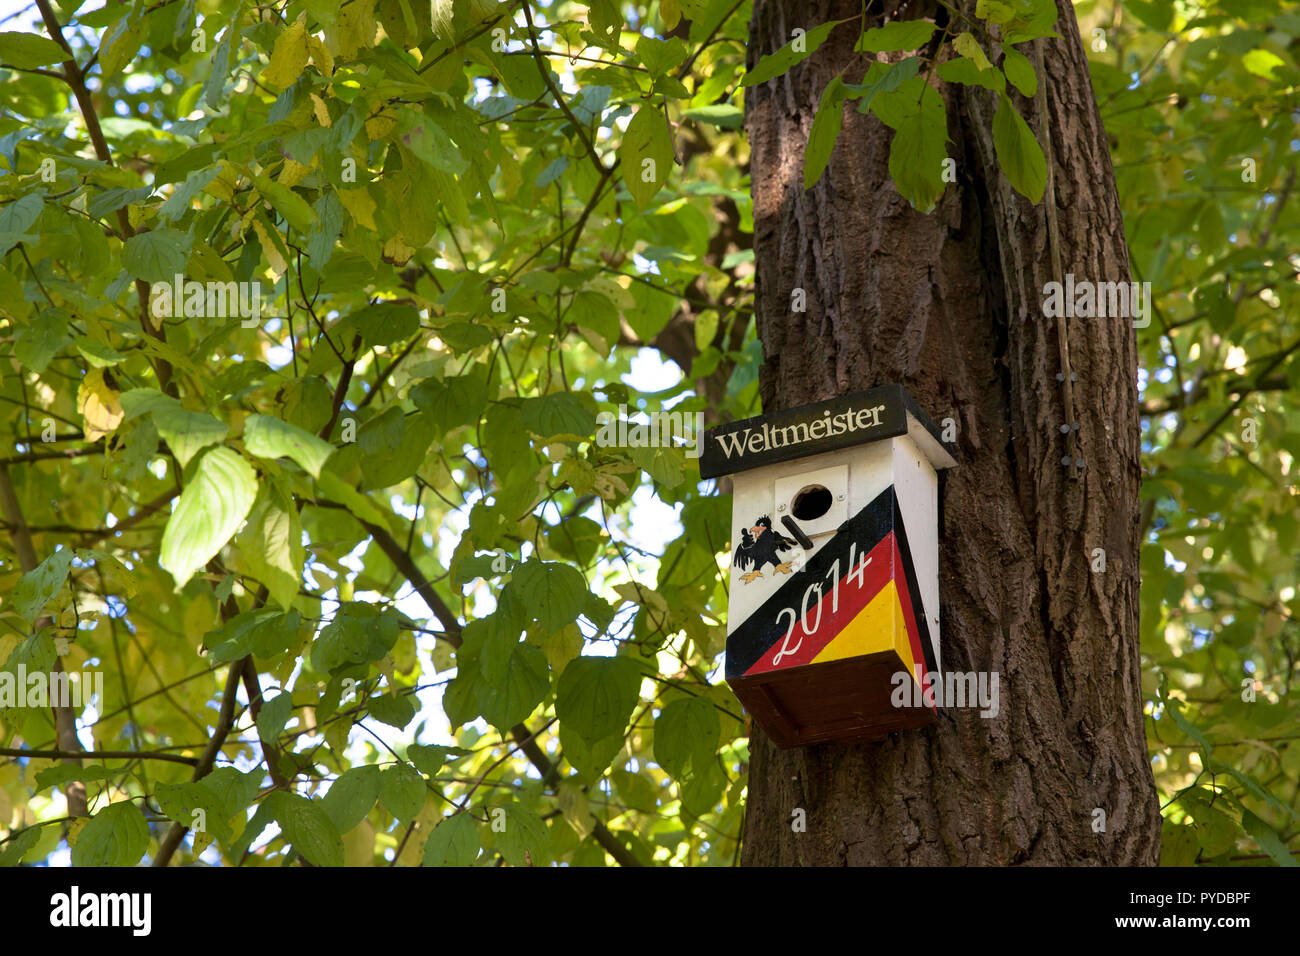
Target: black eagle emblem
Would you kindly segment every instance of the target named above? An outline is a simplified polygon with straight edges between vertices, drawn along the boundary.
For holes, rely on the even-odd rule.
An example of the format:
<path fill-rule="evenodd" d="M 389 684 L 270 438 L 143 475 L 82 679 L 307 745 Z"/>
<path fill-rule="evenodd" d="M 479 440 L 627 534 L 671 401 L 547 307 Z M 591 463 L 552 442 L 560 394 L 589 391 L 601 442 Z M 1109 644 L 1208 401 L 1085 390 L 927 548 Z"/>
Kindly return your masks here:
<path fill-rule="evenodd" d="M 773 530 L 770 517 L 765 515 L 758 518 L 751 528 L 741 530 L 741 540 L 736 548 L 733 564 L 742 570 L 740 577 L 745 584 L 763 576 L 762 569 L 767 564 L 773 564 L 776 573 L 792 573 L 791 562 L 783 562 L 778 556 L 778 551 L 786 551 L 795 547 L 795 542 Z"/>

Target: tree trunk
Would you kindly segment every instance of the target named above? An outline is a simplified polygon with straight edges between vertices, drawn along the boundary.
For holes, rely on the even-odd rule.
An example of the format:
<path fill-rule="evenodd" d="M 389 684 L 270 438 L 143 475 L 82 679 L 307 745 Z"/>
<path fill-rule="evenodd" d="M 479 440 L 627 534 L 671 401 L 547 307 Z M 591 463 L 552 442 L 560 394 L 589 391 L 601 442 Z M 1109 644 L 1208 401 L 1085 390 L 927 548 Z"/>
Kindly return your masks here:
<path fill-rule="evenodd" d="M 846 82 L 859 82 L 868 62 L 853 51 L 858 21 L 837 28 L 821 48 L 787 74 L 745 91 L 755 226 L 757 322 L 765 358 L 760 381 L 764 409 L 781 409 L 887 383 L 902 383 L 936 422 L 955 421 L 957 467 L 940 476 L 940 565 L 943 670 L 997 672 L 1001 711 L 989 720 L 972 708 L 942 710 L 936 725 L 865 744 L 779 750 L 754 727 L 742 862 L 748 865 L 859 865 L 1156 864 L 1161 822 L 1144 735 L 1139 648 L 1139 434 L 1136 338 L 1129 319 L 1071 319 L 1062 346 L 1056 320 L 1043 317 L 1044 285 L 1066 272 L 1095 281 L 1129 281 L 1130 271 L 1113 172 L 1073 9 L 1059 0 L 1058 39 L 1041 41 L 1048 132 L 1036 102 L 1011 94 L 1044 145 L 1051 175 L 1045 200 L 1036 206 L 1011 191 L 996 162 L 991 133 L 995 93 L 943 83 L 956 177 L 931 215 L 921 215 L 900 197 L 887 172 L 890 130 L 849 102 L 828 171 L 810 191 L 802 189 L 803 152 L 822 88 L 844 68 Z M 788 42 L 794 29 L 858 15 L 858 0 L 754 0 L 749 65 Z M 914 0 L 902 18 L 947 19 L 945 10 Z M 1048 208 L 1059 219 L 1059 267 L 1053 267 Z M 1078 431 L 1063 437 L 1069 384 Z M 1085 462 L 1076 479 L 1061 461 L 1068 450 Z M 794 288 L 806 290 L 806 312 L 790 311 Z M 794 809 L 806 810 L 806 833 L 791 829 Z"/>

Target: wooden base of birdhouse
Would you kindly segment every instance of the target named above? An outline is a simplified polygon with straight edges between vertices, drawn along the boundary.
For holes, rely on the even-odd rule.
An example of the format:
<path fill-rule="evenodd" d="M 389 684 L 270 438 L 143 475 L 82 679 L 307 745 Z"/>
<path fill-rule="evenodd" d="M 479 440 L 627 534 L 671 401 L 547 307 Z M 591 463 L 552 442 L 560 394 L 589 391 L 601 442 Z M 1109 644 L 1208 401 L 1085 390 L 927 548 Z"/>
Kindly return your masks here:
<path fill-rule="evenodd" d="M 936 721 L 933 709 L 926 706 L 892 706 L 891 700 L 903 699 L 909 702 L 920 699 L 920 693 L 898 654 L 891 650 L 864 656 L 826 662 L 753 676 L 730 679 L 729 683 L 739 700 L 772 740 L 782 749 L 834 742 L 839 743 L 880 739 L 892 732 L 925 726 Z M 898 678 L 899 674 L 907 674 L 905 687 Z"/>
<path fill-rule="evenodd" d="M 933 722 L 933 703 L 926 706 L 921 689 L 939 673 L 912 548 L 895 487 L 890 485 L 848 521 L 844 522 L 828 542 L 782 579 L 761 610 L 732 631 L 727 640 L 726 678 L 754 719 L 780 747 L 876 738 Z"/>

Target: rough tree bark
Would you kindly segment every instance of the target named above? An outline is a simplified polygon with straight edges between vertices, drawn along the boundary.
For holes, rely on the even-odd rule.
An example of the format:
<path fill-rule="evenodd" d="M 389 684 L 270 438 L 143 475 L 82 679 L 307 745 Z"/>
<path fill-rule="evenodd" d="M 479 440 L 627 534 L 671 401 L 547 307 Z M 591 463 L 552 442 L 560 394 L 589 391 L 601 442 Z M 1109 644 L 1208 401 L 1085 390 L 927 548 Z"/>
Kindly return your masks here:
<path fill-rule="evenodd" d="M 996 719 L 981 719 L 977 709 L 949 709 L 927 729 L 893 734 L 883 742 L 780 751 L 755 727 L 742 861 L 748 865 L 1155 864 L 1159 845 L 1159 812 L 1144 736 L 1139 651 L 1139 432 L 1135 333 L 1127 319 L 1073 319 L 1061 348 L 1056 323 L 1042 316 L 1042 289 L 1057 276 L 1049 241 L 1049 206 L 1059 221 L 1059 272 L 1099 281 L 1129 281 L 1130 271 L 1112 168 L 1073 9 L 1059 0 L 1058 39 L 1042 41 L 1048 137 L 1038 103 L 1012 95 L 1042 142 L 1050 138 L 1048 193 L 1037 207 L 1013 192 L 998 170 L 990 132 L 995 99 L 986 90 L 942 84 L 958 178 L 932 213 L 922 216 L 900 197 L 887 172 L 890 130 L 847 103 L 843 129 L 826 173 L 809 192 L 802 187 L 803 151 L 821 91 L 835 74 L 858 83 L 868 63 L 853 51 L 858 21 L 839 27 L 819 50 L 787 74 L 745 91 L 755 225 L 757 322 L 766 360 L 760 379 L 764 409 L 780 409 L 890 382 L 903 383 L 935 420 L 956 420 L 958 466 L 941 477 L 940 555 L 942 657 L 945 669 L 999 673 L 1002 707 Z M 754 0 L 749 65 L 788 42 L 794 29 L 860 14 L 858 0 Z M 1079 479 L 1065 467 L 1063 361 L 1072 369 Z M 947 18 L 944 9 L 914 0 L 905 12 L 887 0 L 882 11 L 870 4 L 869 27 L 893 18 Z M 794 287 L 806 290 L 807 312 L 789 311 Z M 805 808 L 807 832 L 792 833 L 791 811 Z M 1105 551 L 1105 573 L 1090 570 L 1095 548 Z M 1095 833 L 1096 808 L 1105 812 L 1105 830 Z"/>

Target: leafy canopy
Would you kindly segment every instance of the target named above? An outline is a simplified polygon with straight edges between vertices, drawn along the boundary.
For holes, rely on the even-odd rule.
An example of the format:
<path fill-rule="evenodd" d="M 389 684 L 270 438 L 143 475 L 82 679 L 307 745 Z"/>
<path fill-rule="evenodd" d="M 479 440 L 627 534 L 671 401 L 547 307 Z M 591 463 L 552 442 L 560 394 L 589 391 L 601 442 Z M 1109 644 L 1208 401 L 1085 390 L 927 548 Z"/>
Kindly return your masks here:
<path fill-rule="evenodd" d="M 15 19 L 0 39 L 7 103 L 0 117 L 0 411 L 8 431 L 0 482 L 12 488 L 0 553 L 0 658 L 5 669 L 103 672 L 103 699 L 78 714 L 95 750 L 148 756 L 88 758 L 81 767 L 38 756 L 0 762 L 0 859 L 129 865 L 164 853 L 241 864 L 493 864 L 730 864 L 737 855 L 748 758 L 739 706 L 719 677 L 729 507 L 680 448 L 604 447 L 593 440 L 598 414 L 628 407 L 737 417 L 758 412 L 743 89 L 794 70 L 837 30 L 859 31 L 860 69 L 825 86 L 805 156 L 805 184 L 818 182 L 850 102 L 890 128 L 893 186 L 922 211 L 944 191 L 952 91 L 979 88 L 998 101 L 991 134 L 1010 185 L 1035 201 L 1042 195 L 1043 147 L 1021 114 L 1041 85 L 1034 38 L 1052 35 L 1054 4 L 980 1 L 951 22 L 813 24 L 745 72 L 749 2 L 490 3 L 138 1 L 96 8 L 46 3 L 61 32 Z M 1300 729 L 1287 703 L 1297 646 L 1295 451 L 1300 424 L 1286 397 L 1296 380 L 1295 53 L 1300 13 L 1270 4 L 1086 3 L 1077 5 L 1125 211 L 1136 278 L 1153 282 L 1158 310 L 1140 338 L 1148 478 L 1142 624 L 1151 749 L 1166 815 L 1168 861 L 1290 860 L 1300 827 Z M 0 710 L 5 753 L 57 746 L 49 708 Z M 668 385 L 645 381 L 642 348 L 678 366 Z M 92 817 L 65 829 L 66 799 L 81 786 Z"/>

